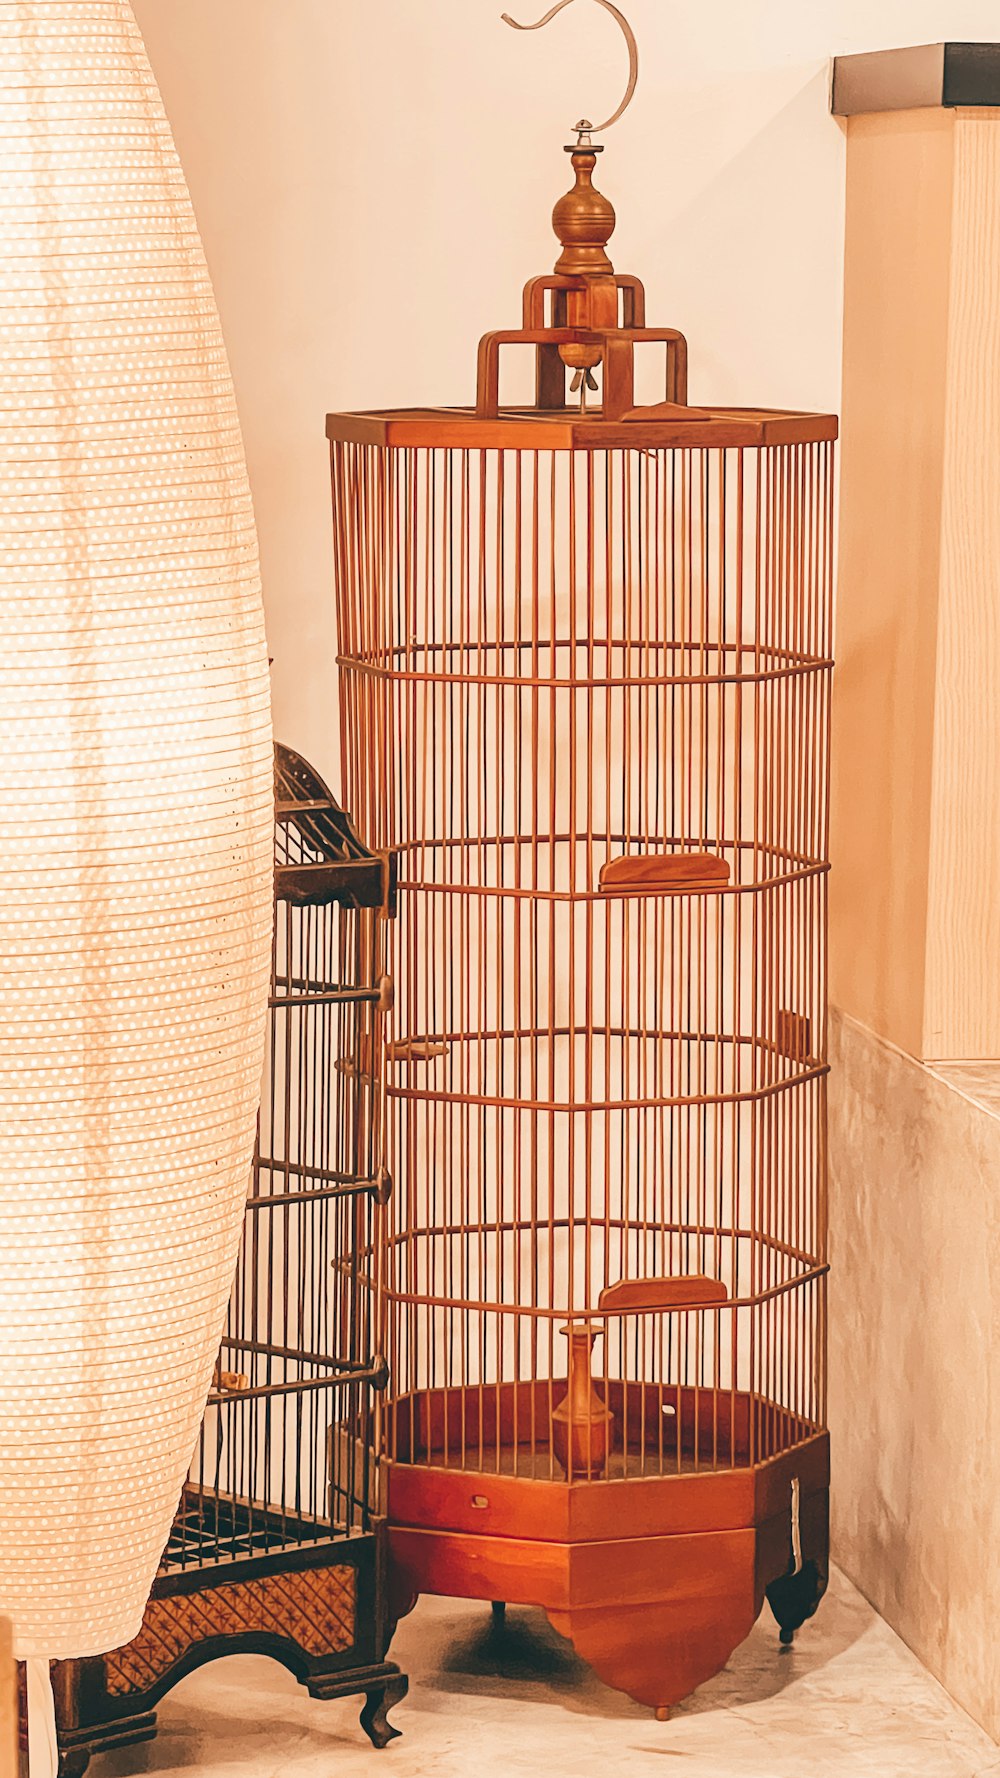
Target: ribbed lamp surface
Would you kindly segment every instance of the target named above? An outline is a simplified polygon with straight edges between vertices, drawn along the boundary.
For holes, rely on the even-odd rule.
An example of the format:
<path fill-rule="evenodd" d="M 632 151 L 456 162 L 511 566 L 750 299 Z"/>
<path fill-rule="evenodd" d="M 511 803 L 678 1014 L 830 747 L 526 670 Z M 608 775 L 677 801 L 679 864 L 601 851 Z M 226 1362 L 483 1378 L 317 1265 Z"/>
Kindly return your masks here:
<path fill-rule="evenodd" d="M 271 926 L 272 764 L 266 656 L 254 524 L 231 380 L 191 203 L 139 32 L 126 0 L 0 0 L 0 1343 L 0 1612 L 13 1620 L 18 1655 L 59 1658 L 102 1653 L 135 1635 L 197 1436 L 233 1273 L 248 1181 L 262 1058 Z"/>

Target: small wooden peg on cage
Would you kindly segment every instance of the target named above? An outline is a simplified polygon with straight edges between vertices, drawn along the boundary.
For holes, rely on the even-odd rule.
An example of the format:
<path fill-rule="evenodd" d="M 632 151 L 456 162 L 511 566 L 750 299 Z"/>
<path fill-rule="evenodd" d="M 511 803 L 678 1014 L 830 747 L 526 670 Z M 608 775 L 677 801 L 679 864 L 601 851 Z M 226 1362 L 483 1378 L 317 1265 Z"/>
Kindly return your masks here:
<path fill-rule="evenodd" d="M 338 1057 L 334 1064 L 337 1072 L 364 1089 L 376 1085 L 379 1077 L 380 1049 L 377 1034 L 367 1030 L 360 1030 L 357 1034 L 355 1053 Z"/>
<path fill-rule="evenodd" d="M 392 1042 L 386 1046 L 386 1057 L 389 1062 L 422 1063 L 434 1061 L 448 1054 L 449 1047 L 448 1042 L 414 1038 Z"/>
<path fill-rule="evenodd" d="M 213 1389 L 222 1393 L 241 1393 L 249 1389 L 250 1383 L 249 1377 L 246 1373 L 224 1370 L 217 1364 L 213 1376 Z"/>
<path fill-rule="evenodd" d="M 786 1010 L 778 1010 L 774 1045 L 779 1053 L 789 1060 L 803 1062 L 808 1060 L 812 1053 L 811 1021 L 809 1017 Z"/>
<path fill-rule="evenodd" d="M 585 1474 L 589 1479 L 599 1479 L 604 1475 L 613 1442 L 614 1416 L 594 1387 L 591 1365 L 592 1351 L 600 1330 L 587 1320 L 564 1325 L 559 1331 L 569 1340 L 567 1393 L 551 1415 L 552 1447 L 568 1478 Z"/>

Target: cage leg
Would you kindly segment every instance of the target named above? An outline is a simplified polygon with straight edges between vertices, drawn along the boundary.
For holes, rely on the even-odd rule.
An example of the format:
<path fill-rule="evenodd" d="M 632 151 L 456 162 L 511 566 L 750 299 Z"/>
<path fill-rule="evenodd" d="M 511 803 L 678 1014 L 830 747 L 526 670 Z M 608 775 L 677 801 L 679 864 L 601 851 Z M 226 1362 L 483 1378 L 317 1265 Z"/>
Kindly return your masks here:
<path fill-rule="evenodd" d="M 816 1611 L 826 1589 L 828 1576 L 828 1492 L 825 1488 L 800 1500 L 797 1485 L 793 1482 L 789 1529 L 782 1534 L 791 1541 L 791 1554 L 786 1566 L 766 1585 L 766 1598 L 779 1627 L 780 1643 L 787 1648 L 792 1644 L 796 1632 Z M 776 1561 L 769 1571 L 773 1576 L 778 1565 Z"/>
<path fill-rule="evenodd" d="M 73 1750 L 61 1751 L 58 1769 L 59 1778 L 83 1778 L 90 1764 L 91 1754 L 89 1749 L 78 1748 Z"/>
<path fill-rule="evenodd" d="M 506 1601 L 491 1601 L 492 1628 L 498 1632 L 504 1628 L 506 1615 Z"/>
<path fill-rule="evenodd" d="M 825 1590 L 825 1581 L 816 1562 L 809 1559 L 797 1573 L 793 1570 L 770 1584 L 766 1591 L 767 1600 L 779 1627 L 779 1639 L 783 1646 L 791 1646 L 796 1632 L 816 1611 Z"/>
<path fill-rule="evenodd" d="M 388 1721 L 388 1712 L 403 1700 L 408 1690 L 408 1680 L 403 1674 L 367 1691 L 365 1703 L 360 1714 L 360 1723 L 374 1746 L 381 1750 L 402 1733 Z"/>

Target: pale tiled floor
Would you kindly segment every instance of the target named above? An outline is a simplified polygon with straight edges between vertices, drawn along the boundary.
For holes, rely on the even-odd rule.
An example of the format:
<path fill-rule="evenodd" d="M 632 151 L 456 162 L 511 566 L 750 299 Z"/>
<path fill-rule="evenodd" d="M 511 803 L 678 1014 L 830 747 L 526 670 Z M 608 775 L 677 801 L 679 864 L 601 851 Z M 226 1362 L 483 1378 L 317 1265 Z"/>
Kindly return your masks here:
<path fill-rule="evenodd" d="M 219 1662 L 188 1678 L 160 1708 L 160 1739 L 150 1747 L 95 1760 L 90 1778 L 145 1771 L 167 1778 L 419 1778 L 518 1778 L 528 1774 L 566 1778 L 760 1778 L 1000 1778 L 1000 1750 L 948 1697 L 843 1577 L 837 1575 L 815 1621 L 802 1630 L 792 1651 L 781 1652 L 768 1612 L 722 1674 L 682 1705 L 667 1724 L 601 1685 L 537 1612 L 512 1608 L 503 1642 L 491 1638 L 489 1607 L 427 1598 L 400 1628 L 392 1654 L 411 1674 L 411 1696 L 393 1714 L 404 1735 L 382 1754 L 370 1749 L 357 1725 L 354 1700 L 315 1704 L 275 1663 L 246 1657 Z"/>

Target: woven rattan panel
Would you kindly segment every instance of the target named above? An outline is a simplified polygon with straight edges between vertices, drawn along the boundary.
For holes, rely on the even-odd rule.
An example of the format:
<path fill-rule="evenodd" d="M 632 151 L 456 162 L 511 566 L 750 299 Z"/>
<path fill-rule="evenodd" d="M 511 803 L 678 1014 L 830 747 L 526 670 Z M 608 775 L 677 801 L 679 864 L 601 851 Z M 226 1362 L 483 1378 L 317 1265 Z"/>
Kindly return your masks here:
<path fill-rule="evenodd" d="M 149 1601 L 140 1633 L 130 1644 L 105 1657 L 106 1692 L 113 1696 L 145 1691 L 180 1661 L 191 1647 L 212 1637 L 236 1636 L 250 1632 L 266 1632 L 295 1642 L 305 1653 L 318 1656 L 349 1649 L 355 1640 L 356 1596 L 356 1569 L 352 1566 L 331 1566 L 316 1570 L 270 1576 L 257 1580 L 227 1584 L 199 1592 Z"/>

